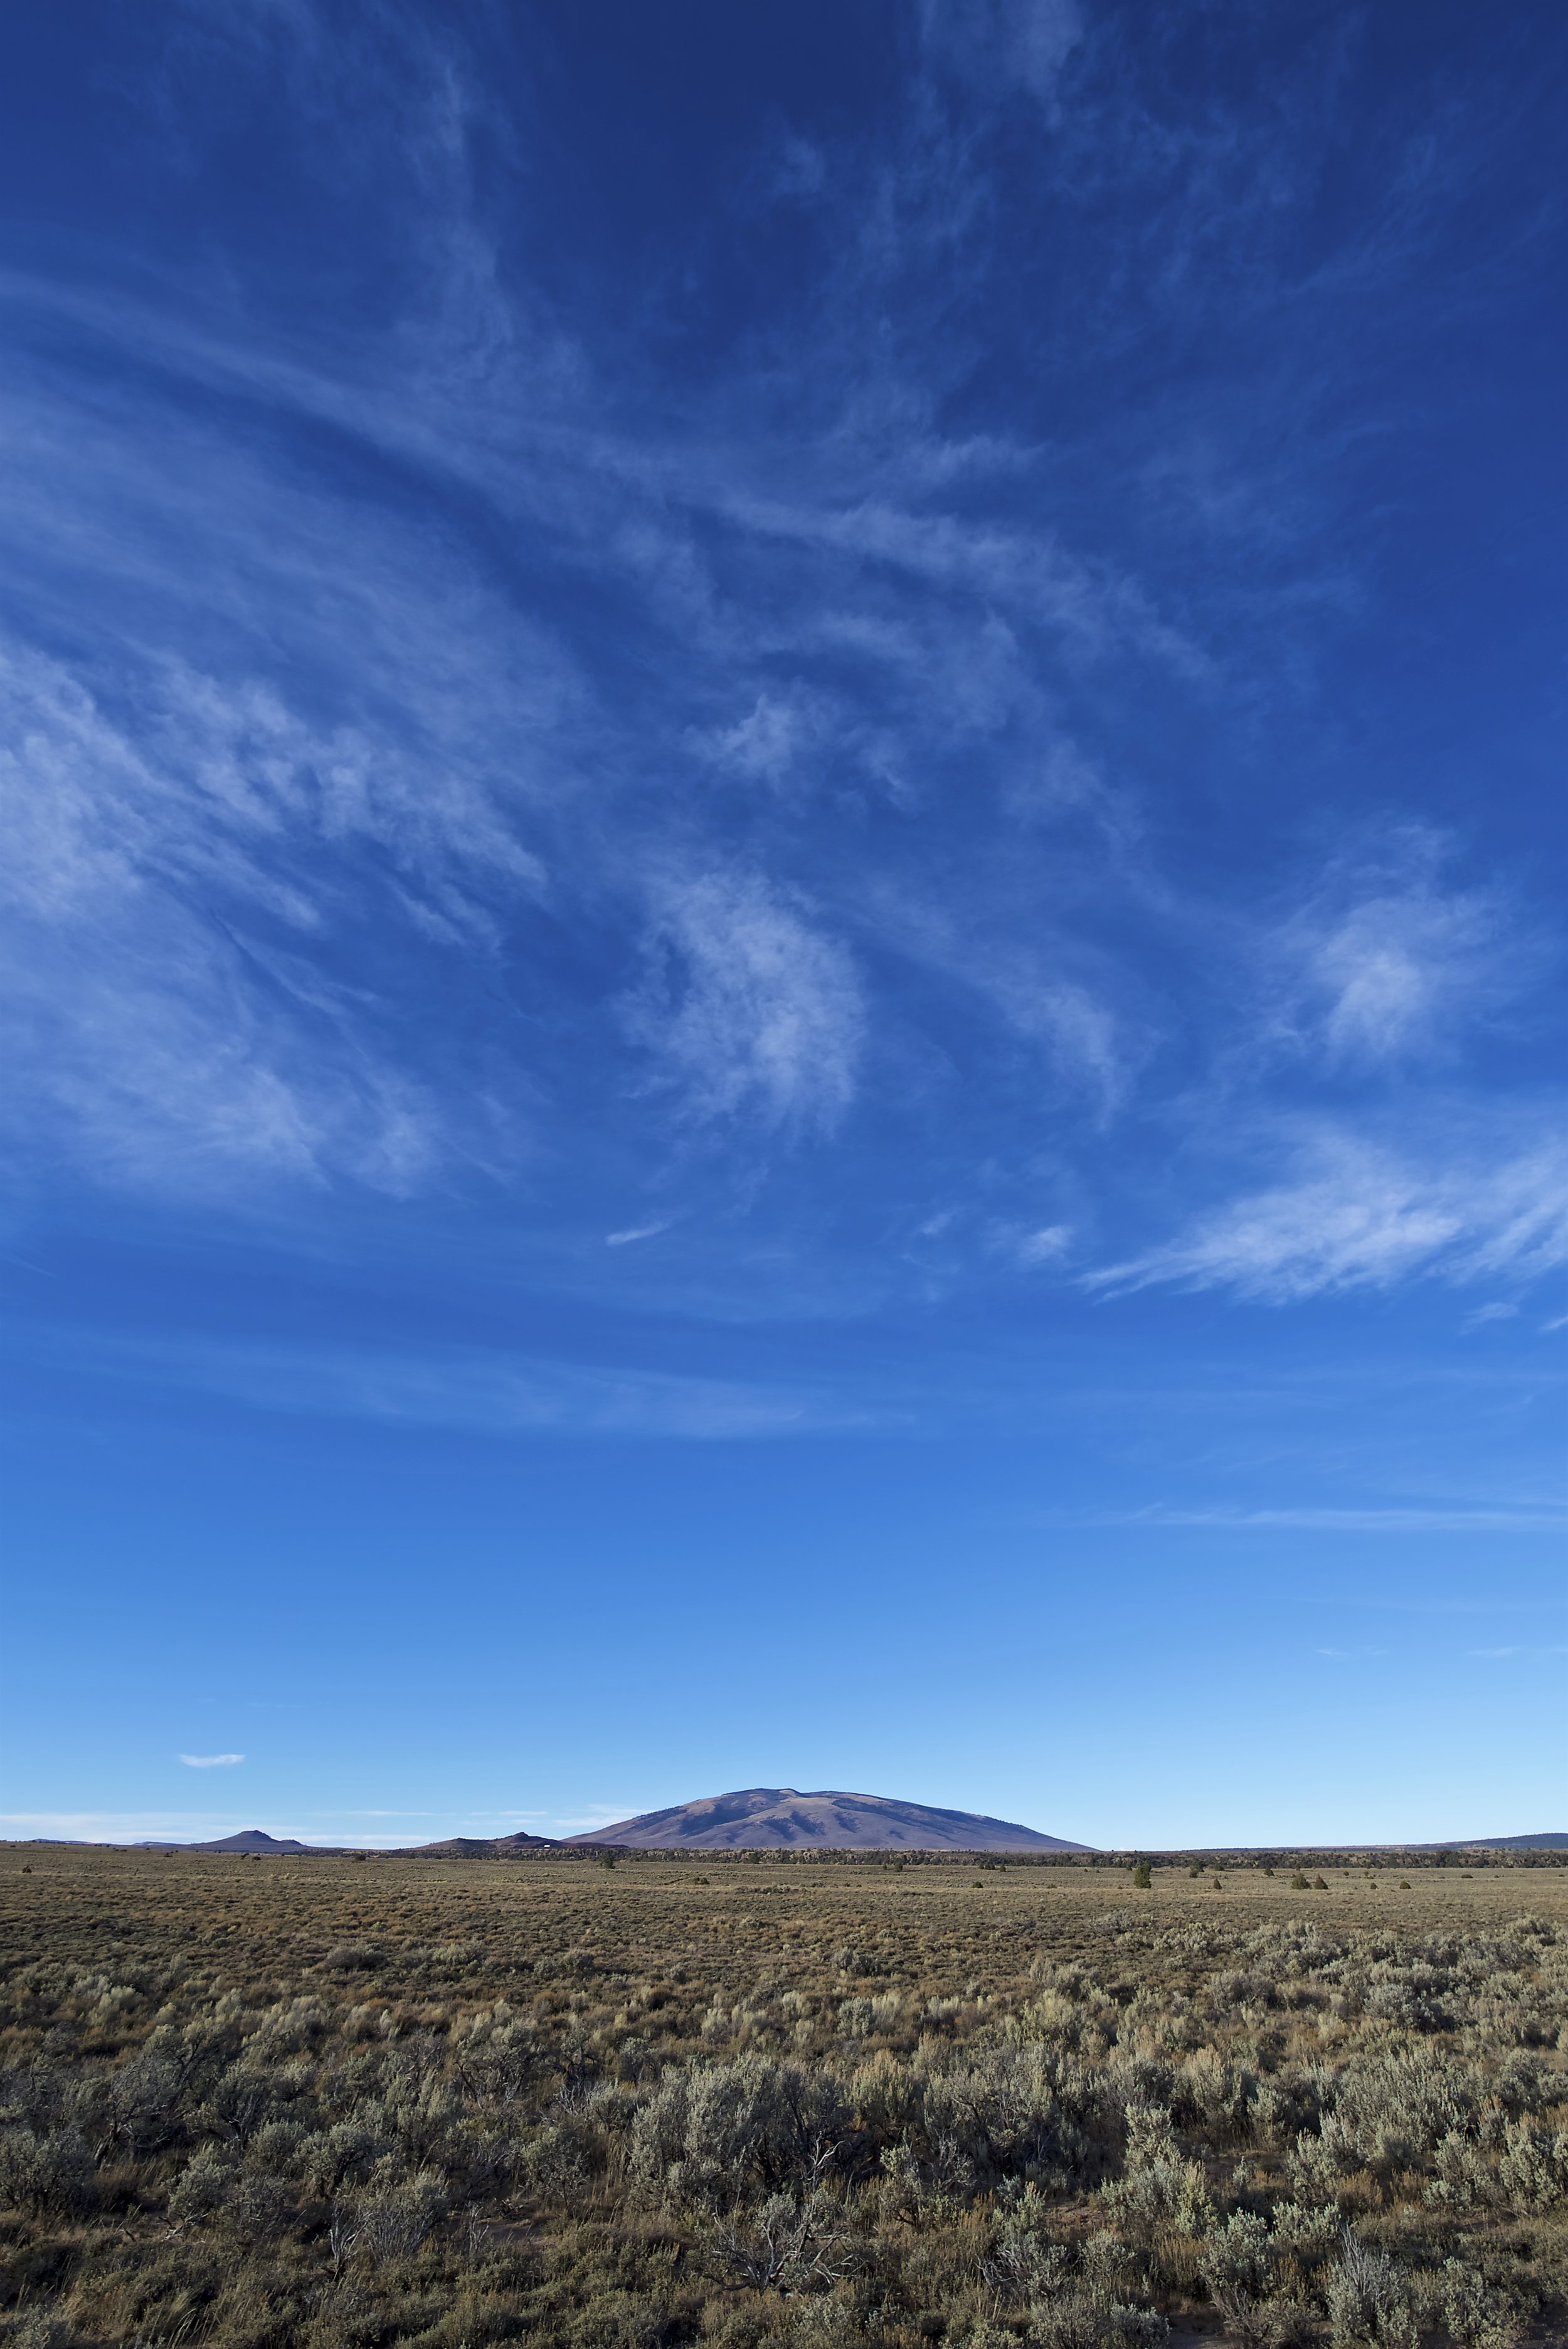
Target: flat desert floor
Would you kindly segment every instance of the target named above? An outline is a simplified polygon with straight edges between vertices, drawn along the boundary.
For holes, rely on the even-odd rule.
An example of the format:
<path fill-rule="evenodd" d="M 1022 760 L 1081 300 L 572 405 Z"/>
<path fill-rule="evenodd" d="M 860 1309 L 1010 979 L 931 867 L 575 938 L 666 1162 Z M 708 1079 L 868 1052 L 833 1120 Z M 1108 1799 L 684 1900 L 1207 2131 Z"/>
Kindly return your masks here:
<path fill-rule="evenodd" d="M 665 1859 L 249 1858 L 15 1845 L 0 1847 L 0 2309 L 26 2343 L 464 2344 L 919 2343 L 1080 2349 L 1208 2332 L 1245 2343 L 1485 2349 L 1561 2335 L 1568 2302 L 1568 1868 L 1309 1861 L 1305 1890 L 1284 1868 L 1156 1866 L 1147 1890 L 1123 1867 Z"/>

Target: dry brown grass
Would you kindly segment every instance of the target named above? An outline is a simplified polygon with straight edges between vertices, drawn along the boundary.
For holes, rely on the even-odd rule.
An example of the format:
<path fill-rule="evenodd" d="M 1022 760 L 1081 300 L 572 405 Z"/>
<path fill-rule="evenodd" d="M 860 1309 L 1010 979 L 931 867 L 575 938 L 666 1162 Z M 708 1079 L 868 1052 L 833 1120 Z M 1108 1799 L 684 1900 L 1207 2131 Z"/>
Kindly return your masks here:
<path fill-rule="evenodd" d="M 1387 1867 L 1320 1858 L 1326 1889 L 1292 1889 L 1293 1868 L 1156 1867 L 1150 1890 L 1102 1866 L 904 1867 L 705 1859 L 452 1861 L 202 1857 L 14 1846 L 0 1848 L 5 1984 L 0 2010 L 0 2305 L 28 2343 L 573 2344 L 1035 2342 L 1063 2349 L 1158 2339 L 1165 2322 L 1265 2344 L 1330 2335 L 1346 2349 L 1407 2349 L 1418 2335 L 1481 2349 L 1561 2322 L 1568 2278 L 1568 1868 Z"/>

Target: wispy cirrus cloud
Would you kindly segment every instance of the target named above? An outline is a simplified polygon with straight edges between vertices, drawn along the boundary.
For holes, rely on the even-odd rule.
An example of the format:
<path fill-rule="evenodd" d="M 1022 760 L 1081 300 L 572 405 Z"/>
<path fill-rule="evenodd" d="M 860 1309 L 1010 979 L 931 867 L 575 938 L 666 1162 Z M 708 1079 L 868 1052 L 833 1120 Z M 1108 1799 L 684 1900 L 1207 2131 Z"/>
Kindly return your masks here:
<path fill-rule="evenodd" d="M 15 1344 L 40 1360 L 68 1360 L 78 1371 L 221 1396 L 268 1411 L 422 1427 L 459 1428 L 500 1435 L 551 1431 L 562 1433 L 652 1435 L 716 1441 L 769 1436 L 897 1422 L 894 1408 L 843 1400 L 825 1389 L 534 1358 L 470 1348 L 409 1350 L 228 1344 L 196 1339 L 142 1337 L 77 1329 L 67 1336 L 41 1327 L 14 1332 Z M 202 1767 L 201 1757 L 180 1757 Z"/>
<path fill-rule="evenodd" d="M 783 790 L 810 777 L 823 752 L 841 754 L 845 730 L 839 712 L 818 692 L 813 692 L 798 679 L 777 690 L 759 689 L 751 709 L 727 726 L 719 726 L 696 738 L 696 747 L 715 766 L 743 781 Z"/>
<path fill-rule="evenodd" d="M 1084 17 L 1074 0 L 921 0 L 920 26 L 929 53 L 973 85 L 993 90 L 1016 88 L 1042 103 L 1053 98 L 1063 65 L 1084 35 Z"/>
<path fill-rule="evenodd" d="M 1159 1285 L 1229 1290 L 1275 1304 L 1357 1288 L 1381 1289 L 1412 1278 L 1440 1278 L 1461 1284 L 1483 1277 L 1532 1279 L 1568 1265 L 1568 1146 L 1553 1140 L 1496 1163 L 1474 1155 L 1425 1165 L 1385 1146 L 1341 1133 L 1318 1136 L 1291 1179 L 1240 1197 L 1199 1218 L 1189 1231 L 1143 1255 L 1086 1275 L 1089 1288 L 1112 1295 Z"/>
<path fill-rule="evenodd" d="M 1557 1505 L 1503 1506 L 1337 1506 L 1184 1507 L 1156 1505 L 1130 1511 L 1096 1515 L 1090 1522 L 1128 1526 L 1154 1526 L 1245 1532 L 1280 1530 L 1313 1533 L 1527 1533 L 1568 1531 L 1568 1500 Z"/>
<path fill-rule="evenodd" d="M 243 1763 L 247 1757 L 240 1752 L 204 1755 L 181 1754 L 177 1757 L 183 1765 L 197 1769 L 208 1769 L 232 1766 Z"/>
<path fill-rule="evenodd" d="M 851 1102 L 865 1025 L 864 1002 L 853 962 L 844 945 L 820 931 L 782 894 L 750 874 L 710 873 L 667 882 L 661 891 L 655 944 L 660 966 L 627 1009 L 631 1027 L 656 1054 L 666 1074 L 701 1119 L 726 1118 L 752 1102 L 770 1128 L 832 1127 Z"/>
<path fill-rule="evenodd" d="M 1495 929 L 1496 911 L 1473 898 L 1448 902 L 1387 898 L 1366 900 L 1348 912 L 1315 945 L 1309 975 L 1323 999 L 1322 1035 L 1335 1061 L 1383 1060 L 1435 1040 L 1434 1030 L 1450 1009 L 1473 1015 L 1478 1007 L 1479 981 L 1486 968 L 1482 957 Z"/>
<path fill-rule="evenodd" d="M 1214 301 L 1295 336 L 1330 303 L 1330 264 L 1304 284 L 1284 224 L 1311 212 L 1316 137 L 1267 140 L 1221 107 L 1200 137 L 1153 140 L 1135 66 L 1071 0 L 929 1 L 896 123 L 860 163 L 771 127 L 773 200 L 802 216 L 831 182 L 843 232 L 801 262 L 811 286 L 699 377 L 626 367 L 614 307 L 562 306 L 516 261 L 474 159 L 490 103 L 479 36 L 400 19 L 380 60 L 395 146 L 348 102 L 347 50 L 309 6 L 202 36 L 213 88 L 248 89 L 264 53 L 343 140 L 319 140 L 321 176 L 341 191 L 377 158 L 397 293 L 384 317 L 219 300 L 199 272 L 8 272 L 0 412 L 14 460 L 0 536 L 23 589 L 8 625 L 4 788 L 15 914 L 5 1029 L 17 1175 L 272 1214 L 346 1189 L 407 1204 L 482 1191 L 500 1222 L 532 1183 L 610 1184 L 626 1231 L 624 1166 L 706 1158 L 732 1202 L 761 1197 L 757 1169 L 812 1154 L 823 1199 L 876 1193 L 940 1130 L 965 1137 L 976 1231 L 1057 1227 L 1034 1182 L 1041 1141 L 1098 1204 L 1105 1293 L 1161 1283 L 1290 1300 L 1484 1269 L 1523 1282 L 1562 1261 L 1551 1139 L 1520 1140 L 1501 1168 L 1389 1143 L 1380 1085 L 1424 1083 L 1542 973 L 1516 893 L 1454 884 L 1455 846 L 1408 817 L 1316 861 L 1242 824 L 1229 882 L 1148 821 L 1167 722 L 1227 756 L 1228 727 L 1308 700 L 1274 626 L 1352 592 L 1302 519 L 1327 492 L 1309 369 L 1288 395 L 1287 456 L 1261 451 L 1235 404 L 1200 419 L 1155 394 L 1122 408 L 1110 461 L 1096 419 L 1133 342 Z M 1410 187 L 1395 173 L 1334 268 L 1397 295 L 1411 249 Z M 1142 1113 L 1181 1137 L 1188 1208 L 1165 1237 L 1117 1139 Z M 1011 285 L 1008 234 L 1071 213 L 1048 334 Z M 1018 186 L 953 111 L 1048 109 Z M 1140 239 L 1083 237 L 1080 191 L 1127 173 L 1150 206 Z M 999 356 L 1039 397 L 974 409 Z M 985 365 L 947 325 L 980 301 L 995 349 Z M 1171 555 L 1169 484 L 1199 480 Z M 1247 251 L 1241 279 L 1213 259 L 1220 224 Z M 1442 191 L 1423 182 L 1419 237 L 1430 244 Z"/>
<path fill-rule="evenodd" d="M 1354 1075 L 1400 1063 L 1452 1060 L 1542 975 L 1545 953 L 1524 908 L 1500 885 L 1455 887 L 1444 879 L 1457 843 L 1429 824 L 1408 821 L 1368 834 L 1358 854 L 1336 854 L 1295 908 L 1256 942 L 1266 974 L 1263 1029 L 1266 1045 L 1316 1060 L 1330 1071 Z"/>
<path fill-rule="evenodd" d="M 1055 1225 L 1026 1233 L 1016 1243 L 1018 1258 L 1024 1264 L 1033 1267 L 1051 1265 L 1059 1260 L 1071 1247 L 1073 1235 L 1069 1226 Z"/>
<path fill-rule="evenodd" d="M 404 693 L 405 730 L 379 719 L 315 726 L 253 674 L 218 678 L 171 659 L 118 659 L 87 684 L 72 668 L 15 640 L 0 647 L 0 699 L 7 748 L 0 761 L 0 802 L 14 846 L 3 886 L 11 905 L 3 991 L 13 1126 L 34 1147 L 96 1169 L 98 1181 L 166 1194 L 232 1194 L 258 1179 L 309 1186 L 341 1176 L 403 1196 L 428 1185 L 471 1120 L 394 1039 L 390 990 L 346 947 L 388 918 L 418 952 L 486 954 L 498 892 L 536 894 L 540 871 L 448 741 L 438 782 L 417 753 L 419 722 Z M 287 501 L 273 518 L 273 556 L 287 554 Z"/>

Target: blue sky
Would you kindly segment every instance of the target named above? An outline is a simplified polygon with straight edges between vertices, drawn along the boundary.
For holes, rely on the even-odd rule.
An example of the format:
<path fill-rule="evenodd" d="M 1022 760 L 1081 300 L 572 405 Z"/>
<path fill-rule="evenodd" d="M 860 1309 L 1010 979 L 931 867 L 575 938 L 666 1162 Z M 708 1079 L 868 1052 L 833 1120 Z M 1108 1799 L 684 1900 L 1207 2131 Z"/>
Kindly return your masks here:
<path fill-rule="evenodd" d="M 131 10 L 77 0 L 11 11 L 0 144 L 0 633 L 7 1553 L 5 1832 L 128 1836 L 242 1826 L 367 1841 L 584 1825 L 736 1785 L 840 1785 L 989 1811 L 1101 1845 L 1531 1831 L 1563 1817 L 1568 1132 L 1564 1118 L 1564 108 L 1568 26 L 1555 8 L 1119 5 L 1088 0 L 618 0 L 432 6 L 263 0 Z"/>

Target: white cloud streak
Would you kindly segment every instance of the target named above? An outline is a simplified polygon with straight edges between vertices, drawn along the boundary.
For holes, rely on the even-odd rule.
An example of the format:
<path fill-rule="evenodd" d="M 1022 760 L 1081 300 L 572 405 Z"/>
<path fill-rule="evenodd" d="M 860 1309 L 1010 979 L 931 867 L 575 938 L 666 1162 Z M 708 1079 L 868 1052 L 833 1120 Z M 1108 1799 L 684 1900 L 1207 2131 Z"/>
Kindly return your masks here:
<path fill-rule="evenodd" d="M 45 1327 L 15 1331 L 19 1344 L 40 1360 L 67 1356 L 77 1369 L 112 1378 L 196 1390 L 265 1410 L 418 1426 L 459 1428 L 499 1436 L 549 1431 L 570 1434 L 636 1434 L 717 1441 L 877 1424 L 876 1414 L 810 1389 L 510 1356 L 454 1348 L 420 1353 L 351 1349 L 229 1346 L 190 1340 L 130 1338 L 77 1330 L 67 1339 Z"/>
<path fill-rule="evenodd" d="M 183 1765 L 195 1769 L 206 1769 L 232 1766 L 243 1763 L 246 1757 L 243 1754 L 231 1753 L 207 1755 L 181 1754 L 177 1757 Z"/>
<path fill-rule="evenodd" d="M 1511 1645 L 1473 1649 L 1467 1651 L 1470 1656 L 1480 1659 L 1501 1660 L 1518 1657 L 1540 1658 L 1568 1656 L 1568 1645 L 1557 1644 L 1545 1646 Z"/>
<path fill-rule="evenodd" d="M 1350 1135 L 1320 1136 L 1295 1178 L 1240 1198 L 1202 1218 L 1188 1234 L 1136 1258 L 1088 1274 L 1088 1286 L 1115 1295 L 1159 1284 L 1191 1288 L 1229 1288 L 1241 1295 L 1278 1304 L 1356 1288 L 1384 1289 L 1412 1277 L 1437 1277 L 1461 1283 L 1485 1277 L 1531 1280 L 1568 1265 L 1568 1143 L 1553 1143 L 1496 1164 L 1476 1160 L 1426 1167 Z"/>
<path fill-rule="evenodd" d="M 1550 1506 L 1486 1507 L 1427 1506 L 1187 1508 L 1161 1506 L 1098 1516 L 1085 1522 L 1129 1526 L 1151 1526 L 1250 1532 L 1269 1530 L 1391 1534 L 1568 1532 L 1568 1503 Z"/>

